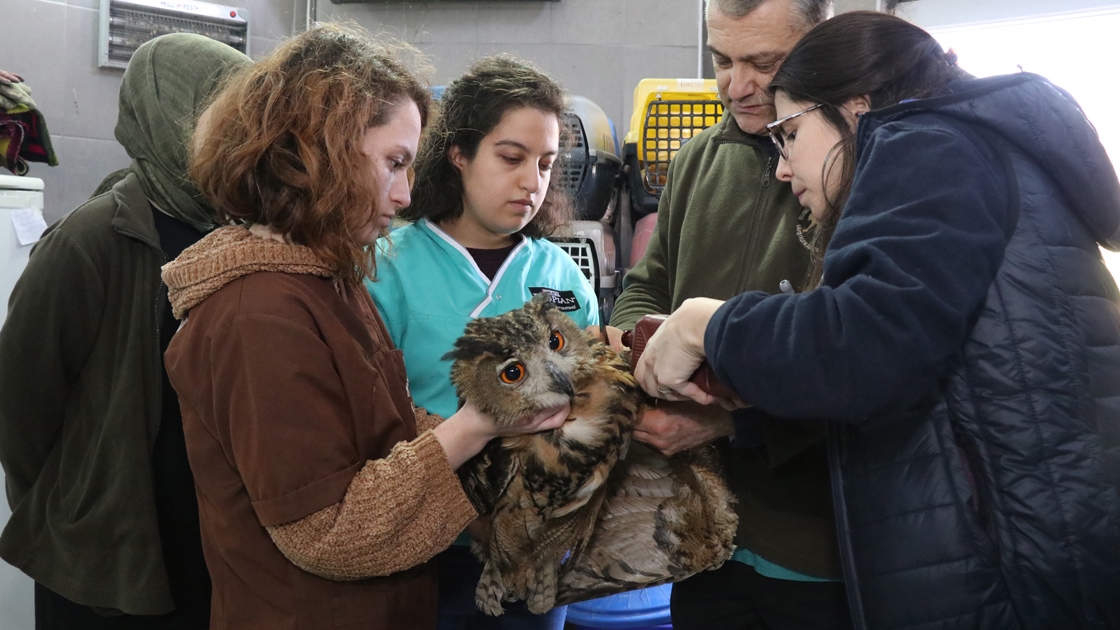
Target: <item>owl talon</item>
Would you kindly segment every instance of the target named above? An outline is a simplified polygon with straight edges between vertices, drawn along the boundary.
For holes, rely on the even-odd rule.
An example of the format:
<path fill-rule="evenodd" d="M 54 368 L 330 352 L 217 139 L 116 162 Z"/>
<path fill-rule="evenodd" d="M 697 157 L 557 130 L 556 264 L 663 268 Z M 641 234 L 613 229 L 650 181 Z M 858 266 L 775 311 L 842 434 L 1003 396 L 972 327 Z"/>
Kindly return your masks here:
<path fill-rule="evenodd" d="M 534 614 L 545 614 L 555 606 L 555 593 L 552 597 L 547 597 L 540 593 L 534 593 L 527 602 L 527 607 L 530 612 Z"/>
<path fill-rule="evenodd" d="M 492 564 L 486 563 L 482 575 L 476 588 L 475 601 L 477 609 L 490 616 L 499 616 L 504 612 L 501 603 L 506 594 L 505 590 L 502 585 L 501 580 L 495 579 L 496 573 L 492 568 Z"/>
<path fill-rule="evenodd" d="M 532 614 L 542 614 L 547 612 L 552 609 L 555 605 L 557 594 L 556 573 L 551 571 L 543 570 L 537 575 L 537 583 L 534 589 L 530 591 L 529 596 L 526 601 L 527 607 Z"/>
<path fill-rule="evenodd" d="M 476 605 L 478 609 L 488 616 L 494 616 L 494 617 L 502 615 L 504 611 L 501 605 L 497 601 L 489 602 L 484 602 L 476 596 Z"/>

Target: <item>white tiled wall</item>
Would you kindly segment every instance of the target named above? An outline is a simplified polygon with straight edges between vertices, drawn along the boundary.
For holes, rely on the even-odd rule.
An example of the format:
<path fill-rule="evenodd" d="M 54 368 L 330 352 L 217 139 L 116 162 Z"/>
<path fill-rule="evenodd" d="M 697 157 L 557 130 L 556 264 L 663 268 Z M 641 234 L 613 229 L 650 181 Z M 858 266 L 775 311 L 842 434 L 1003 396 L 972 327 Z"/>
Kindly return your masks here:
<path fill-rule="evenodd" d="M 86 199 L 105 175 L 128 164 L 130 159 L 113 137 L 122 70 L 97 68 L 99 0 L 0 0 L 0 23 L 5 31 L 0 47 L 0 68 L 21 74 L 33 91 L 32 95 L 44 117 L 60 165 L 53 168 L 41 163 L 30 163 L 29 175 L 43 179 L 45 184 L 45 217 L 49 223 L 66 214 Z M 224 0 L 228 4 L 248 9 L 252 19 L 251 52 L 263 54 L 271 50 L 292 32 L 294 8 L 299 0 Z"/>
<path fill-rule="evenodd" d="M 430 57 L 434 67 L 433 84 L 445 83 L 462 72 L 475 58 L 497 52 L 512 52 L 530 60 L 561 81 L 570 92 L 592 99 L 616 122 L 620 136 L 628 129 L 633 88 L 642 77 L 696 77 L 699 51 L 700 0 L 562 0 L 558 2 L 409 2 L 333 4 L 328 0 L 318 0 L 319 20 L 352 19 L 373 32 L 386 32 L 418 46 Z M 60 164 L 55 168 L 32 162 L 30 175 L 45 180 L 47 222 L 60 218 L 86 199 L 105 174 L 128 165 L 129 158 L 113 138 L 121 70 L 97 68 L 97 29 L 100 0 L 0 0 L 0 17 L 6 32 L 0 47 L 0 67 L 24 75 L 45 118 Z M 254 56 L 266 54 L 305 24 L 306 0 L 220 0 L 247 9 L 251 17 L 250 49 Z M 837 0 L 837 11 L 875 7 L 875 0 Z"/>
<path fill-rule="evenodd" d="M 320 20 L 352 20 L 371 31 L 388 33 L 417 46 L 430 57 L 435 69 L 433 84 L 443 84 L 461 74 L 475 59 L 497 52 L 510 52 L 527 59 L 561 82 L 570 93 L 586 97 L 598 104 L 616 124 L 620 136 L 626 132 L 631 114 L 633 89 L 642 77 L 696 77 L 700 50 L 700 0 L 562 0 L 558 2 L 416 2 L 334 4 L 321 0 L 318 6 Z"/>

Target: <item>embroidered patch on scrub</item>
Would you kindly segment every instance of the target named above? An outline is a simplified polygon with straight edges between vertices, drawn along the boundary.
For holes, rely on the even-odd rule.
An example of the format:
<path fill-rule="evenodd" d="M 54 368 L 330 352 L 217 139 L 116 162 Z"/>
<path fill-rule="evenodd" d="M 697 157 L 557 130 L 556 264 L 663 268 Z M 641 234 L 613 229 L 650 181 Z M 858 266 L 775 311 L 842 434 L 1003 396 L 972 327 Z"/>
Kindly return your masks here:
<path fill-rule="evenodd" d="M 533 296 L 542 293 L 548 295 L 550 301 L 558 307 L 561 311 L 568 312 L 572 312 L 580 310 L 580 305 L 573 291 L 560 290 L 544 287 L 529 287 L 529 290 Z"/>

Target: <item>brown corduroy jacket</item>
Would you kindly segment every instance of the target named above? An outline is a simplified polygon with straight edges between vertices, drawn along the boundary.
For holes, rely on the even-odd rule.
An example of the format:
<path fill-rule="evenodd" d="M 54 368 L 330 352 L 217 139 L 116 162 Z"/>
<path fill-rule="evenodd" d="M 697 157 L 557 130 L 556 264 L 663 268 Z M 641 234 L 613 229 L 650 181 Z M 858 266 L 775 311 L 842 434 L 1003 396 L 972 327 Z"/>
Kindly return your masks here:
<path fill-rule="evenodd" d="M 422 563 L 447 546 L 475 515 L 432 432 L 417 437 L 417 423 L 430 424 L 429 418 L 413 409 L 400 353 L 391 342 L 364 289 L 333 280 L 328 269 L 305 248 L 252 236 L 245 228 L 220 228 L 164 269 L 175 310 L 187 317 L 166 355 L 168 372 L 181 400 L 189 458 L 196 475 L 204 547 L 215 586 L 211 629 L 346 628 L 434 628 L 437 587 L 430 567 Z"/>

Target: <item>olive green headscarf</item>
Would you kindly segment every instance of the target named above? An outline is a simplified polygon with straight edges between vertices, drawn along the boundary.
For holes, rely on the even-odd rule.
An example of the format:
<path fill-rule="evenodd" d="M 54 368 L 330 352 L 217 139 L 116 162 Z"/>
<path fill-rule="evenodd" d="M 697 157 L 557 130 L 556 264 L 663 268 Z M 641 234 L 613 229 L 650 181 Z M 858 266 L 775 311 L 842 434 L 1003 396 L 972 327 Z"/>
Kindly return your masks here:
<path fill-rule="evenodd" d="M 124 75 L 119 97 L 119 113 L 114 135 L 133 160 L 128 170 L 137 175 L 148 198 L 165 212 L 205 233 L 215 227 L 214 210 L 189 180 L 187 174 L 187 143 L 201 106 L 229 72 L 236 70 L 251 62 L 248 57 L 229 46 L 200 35 L 179 33 L 161 36 L 144 43 L 135 52 Z"/>

